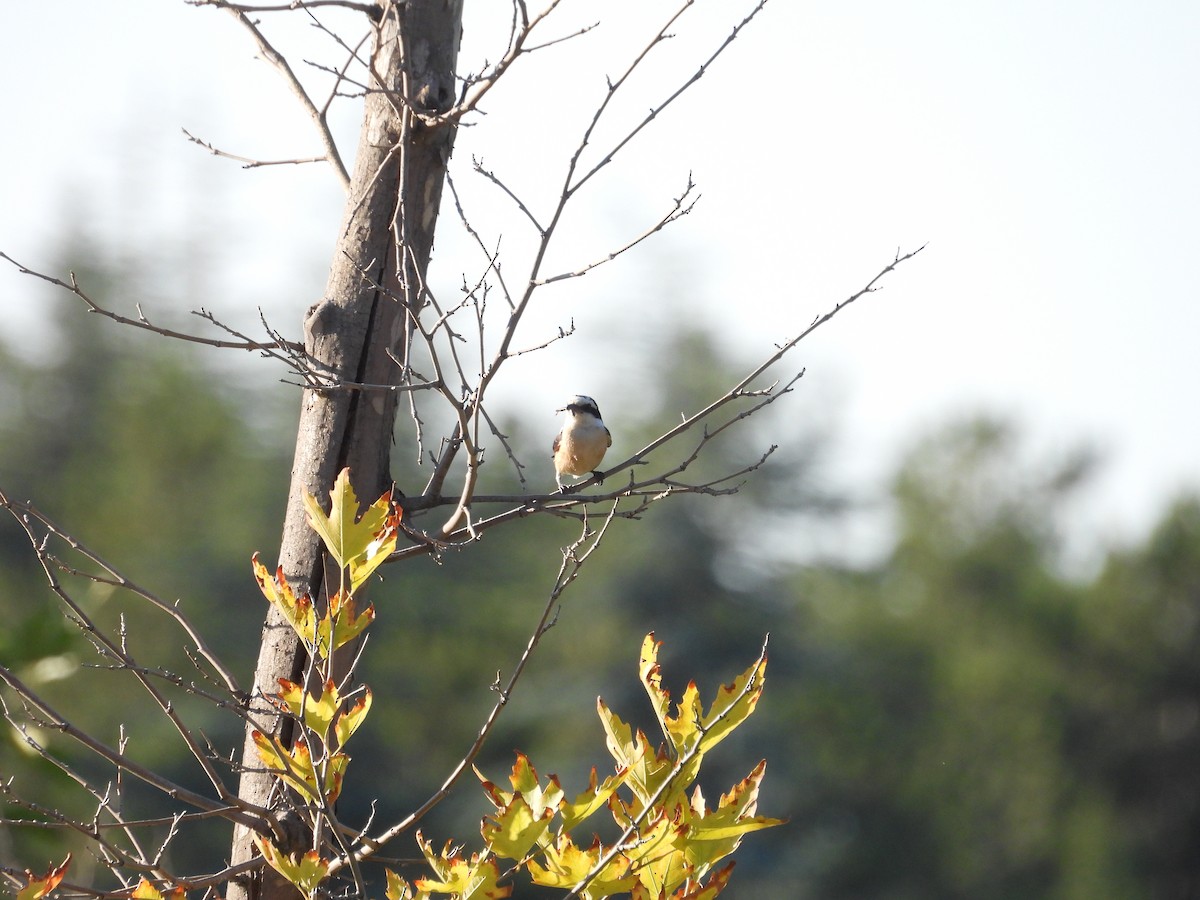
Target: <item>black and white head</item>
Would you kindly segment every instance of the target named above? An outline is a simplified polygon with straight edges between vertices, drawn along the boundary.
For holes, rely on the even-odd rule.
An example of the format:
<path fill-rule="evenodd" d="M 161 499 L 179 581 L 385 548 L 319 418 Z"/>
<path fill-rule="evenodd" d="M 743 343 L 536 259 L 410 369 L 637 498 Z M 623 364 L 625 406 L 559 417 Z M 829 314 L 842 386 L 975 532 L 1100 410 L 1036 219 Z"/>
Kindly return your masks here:
<path fill-rule="evenodd" d="M 585 395 L 576 395 L 572 401 L 565 407 L 558 411 L 566 411 L 576 416 L 589 414 L 600 421 L 601 417 L 598 407 L 594 399 Z"/>

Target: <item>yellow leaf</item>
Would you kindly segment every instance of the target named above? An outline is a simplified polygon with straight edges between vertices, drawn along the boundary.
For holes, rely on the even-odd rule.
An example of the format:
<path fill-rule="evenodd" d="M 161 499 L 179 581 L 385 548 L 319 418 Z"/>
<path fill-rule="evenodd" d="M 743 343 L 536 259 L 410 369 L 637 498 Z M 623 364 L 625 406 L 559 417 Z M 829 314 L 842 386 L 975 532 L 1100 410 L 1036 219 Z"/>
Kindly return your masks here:
<path fill-rule="evenodd" d="M 744 721 L 754 710 L 763 690 L 767 658 L 765 652 L 743 673 L 730 684 L 721 686 L 709 711 L 704 714 L 697 687 L 694 682 L 689 683 L 674 715 L 669 714 L 670 694 L 662 688 L 658 652 L 661 642 L 654 642 L 654 636 L 651 632 L 644 640 L 639 665 L 639 674 L 664 732 L 672 741 L 676 757 L 682 757 L 698 746 L 697 757 L 709 751 Z"/>
<path fill-rule="evenodd" d="M 605 779 L 604 783 L 597 788 L 597 774 L 594 766 L 590 775 L 589 788 L 578 795 L 573 802 L 564 802 L 561 807 L 562 823 L 563 830 L 568 832 L 605 805 L 610 797 L 624 782 L 627 770 L 623 769 Z"/>
<path fill-rule="evenodd" d="M 436 874 L 437 878 L 417 878 L 414 883 L 418 890 L 456 895 L 455 900 L 501 900 L 510 896 L 512 892 L 512 886 L 499 886 L 497 882 L 501 874 L 494 860 L 485 858 L 479 854 L 473 854 L 468 860 L 461 856 L 458 848 L 452 848 L 449 842 L 441 853 L 434 851 L 418 830 L 416 838 L 429 864 Z"/>
<path fill-rule="evenodd" d="M 385 894 L 386 900 L 411 900 L 412 896 L 410 887 L 405 879 L 402 878 L 390 869 L 385 869 L 386 881 L 386 885 Z"/>
<path fill-rule="evenodd" d="M 711 812 L 706 809 L 698 789 L 690 810 L 688 839 L 686 849 L 688 858 L 701 873 L 735 850 L 744 834 L 783 824 L 788 820 L 755 816 L 759 791 L 766 763 L 762 760 L 749 775 L 721 797 L 717 809 Z"/>
<path fill-rule="evenodd" d="M 278 568 L 274 578 L 259 561 L 257 552 L 252 558 L 254 575 L 264 595 L 273 605 L 277 606 L 299 636 L 310 648 L 314 645 L 316 637 L 316 618 L 310 598 L 305 595 L 296 598 L 283 573 L 282 567 Z"/>
<path fill-rule="evenodd" d="M 636 836 L 624 849 L 633 870 L 643 886 L 651 890 L 661 892 L 671 892 L 693 874 L 694 869 L 687 860 L 683 852 L 688 826 L 676 817 L 668 816 L 665 810 L 660 809 L 643 823 Z"/>
<path fill-rule="evenodd" d="M 71 860 L 69 852 L 60 866 L 50 868 L 44 876 L 36 876 L 29 870 L 24 871 L 27 883 L 17 894 L 17 900 L 40 900 L 54 890 L 61 882 L 64 877 Z"/>
<path fill-rule="evenodd" d="M 330 643 L 330 635 L 332 630 L 332 645 L 335 650 L 356 637 L 374 620 L 374 608 L 368 604 L 361 614 L 357 612 L 357 604 L 354 598 L 340 590 L 330 599 L 330 610 L 320 623 L 320 634 L 322 647 L 328 647 Z"/>
<path fill-rule="evenodd" d="M 484 818 L 481 828 L 483 836 L 490 850 L 498 856 L 521 860 L 541 838 L 554 815 L 564 803 L 564 793 L 556 777 L 550 775 L 544 788 L 540 785 L 536 771 L 525 754 L 519 752 L 509 776 L 514 792 L 503 791 L 476 771 L 490 800 L 497 807 L 498 815 Z"/>
<path fill-rule="evenodd" d="M 266 736 L 255 730 L 252 735 L 262 761 L 267 768 L 278 773 L 279 777 L 305 797 L 315 800 L 323 795 L 328 802 L 334 802 L 340 793 L 344 773 L 350 758 L 343 753 L 335 753 L 326 758 L 319 767 L 323 771 L 319 773 L 306 741 L 301 736 L 290 750 L 284 748 L 278 738 Z"/>
<path fill-rule="evenodd" d="M 700 883 L 693 879 L 668 896 L 664 891 L 655 892 L 640 884 L 636 885 L 630 895 L 630 900 L 712 900 L 726 887 L 734 865 L 731 863 L 709 877 L 707 883 Z"/>
<path fill-rule="evenodd" d="M 578 848 L 566 833 L 560 833 L 554 843 L 543 848 L 545 865 L 531 859 L 526 866 L 535 884 L 571 890 L 590 876 L 607 852 L 597 837 L 588 849 Z M 629 860 L 617 853 L 588 883 L 588 887 L 579 895 L 586 900 L 598 900 L 615 894 L 628 892 L 638 881 L 636 875 L 629 874 Z"/>
<path fill-rule="evenodd" d="M 281 689 L 277 695 L 284 703 L 293 716 L 300 720 L 324 742 L 341 702 L 336 686 L 331 679 L 326 683 L 320 696 L 306 695 L 302 686 L 286 679 L 278 679 Z"/>
<path fill-rule="evenodd" d="M 335 736 L 337 748 L 341 749 L 365 719 L 370 709 L 373 696 L 369 688 L 364 687 L 362 695 L 348 708 L 338 715 L 335 726 Z"/>
<path fill-rule="evenodd" d="M 597 710 L 606 733 L 606 744 L 616 763 L 618 770 L 624 773 L 624 782 L 633 792 L 638 801 L 632 808 L 631 816 L 636 817 L 673 772 L 673 762 L 667 755 L 654 753 L 644 734 L 639 729 L 636 733 L 604 704 L 603 700 L 597 699 Z M 690 779 L 681 778 L 679 791 L 685 789 Z M 694 760 L 689 772 L 697 768 L 698 762 Z"/>
<path fill-rule="evenodd" d="M 298 889 L 303 895 L 311 897 L 328 874 L 330 862 L 322 857 L 315 851 L 299 854 L 287 855 L 278 850 L 272 842 L 256 834 L 254 840 L 267 863 Z"/>
<path fill-rule="evenodd" d="M 529 805 L 520 794 L 516 794 L 496 815 L 484 817 L 480 828 L 487 849 L 498 856 L 518 860 L 522 860 L 547 830 L 554 813 L 548 809 L 540 818 L 534 814 Z"/>
<path fill-rule="evenodd" d="M 306 493 L 304 499 L 311 526 L 320 536 L 330 554 L 341 569 L 348 569 L 351 577 L 350 591 L 354 592 L 394 549 L 401 513 L 392 509 L 389 492 L 384 494 L 359 517 L 360 503 L 350 483 L 349 469 L 344 468 L 339 474 L 330 493 L 331 505 L 329 515 L 324 512 L 315 497 Z"/>

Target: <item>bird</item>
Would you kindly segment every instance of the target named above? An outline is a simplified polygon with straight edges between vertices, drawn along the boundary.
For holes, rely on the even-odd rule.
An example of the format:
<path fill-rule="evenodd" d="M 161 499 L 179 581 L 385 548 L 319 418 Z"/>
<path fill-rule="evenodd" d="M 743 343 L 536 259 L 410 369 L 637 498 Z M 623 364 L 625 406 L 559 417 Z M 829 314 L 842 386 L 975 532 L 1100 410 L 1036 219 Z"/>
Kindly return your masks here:
<path fill-rule="evenodd" d="M 566 413 L 562 428 L 554 440 L 552 450 L 556 479 L 560 491 L 567 491 L 561 479 L 564 474 L 577 477 L 593 474 L 600 483 L 605 476 L 597 469 L 612 443 L 611 434 L 602 420 L 595 400 L 585 395 L 577 395 L 567 406 L 555 411 Z"/>

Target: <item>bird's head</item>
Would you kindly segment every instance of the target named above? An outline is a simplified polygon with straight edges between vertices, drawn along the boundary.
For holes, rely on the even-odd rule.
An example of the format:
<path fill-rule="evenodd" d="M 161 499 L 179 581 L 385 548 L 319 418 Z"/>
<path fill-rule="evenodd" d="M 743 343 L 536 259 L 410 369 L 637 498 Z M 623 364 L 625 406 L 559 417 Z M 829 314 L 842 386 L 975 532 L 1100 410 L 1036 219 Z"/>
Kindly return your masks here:
<path fill-rule="evenodd" d="M 572 401 L 566 406 L 555 411 L 562 412 L 566 411 L 576 415 L 583 413 L 589 413 L 598 419 L 601 418 L 599 410 L 595 400 L 588 396 L 584 395 L 576 395 Z"/>

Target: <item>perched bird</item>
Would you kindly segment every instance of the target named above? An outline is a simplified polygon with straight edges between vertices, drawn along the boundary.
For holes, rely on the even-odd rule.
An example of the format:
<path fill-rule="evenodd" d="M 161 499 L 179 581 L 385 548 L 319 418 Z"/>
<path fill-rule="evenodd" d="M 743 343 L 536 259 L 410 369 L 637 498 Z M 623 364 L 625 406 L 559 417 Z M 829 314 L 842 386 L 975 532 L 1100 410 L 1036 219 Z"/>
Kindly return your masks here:
<path fill-rule="evenodd" d="M 611 434 L 602 421 L 596 402 L 588 396 L 578 395 L 564 408 L 555 411 L 566 413 L 562 428 L 553 441 L 553 457 L 558 488 L 565 491 L 562 479 L 563 474 L 579 477 L 589 474 L 595 475 L 599 482 L 605 476 L 597 469 L 612 443 Z"/>

